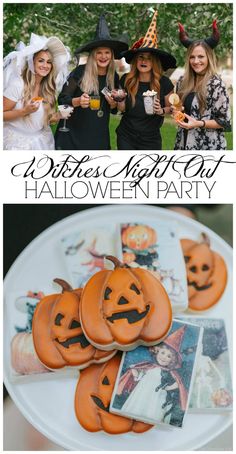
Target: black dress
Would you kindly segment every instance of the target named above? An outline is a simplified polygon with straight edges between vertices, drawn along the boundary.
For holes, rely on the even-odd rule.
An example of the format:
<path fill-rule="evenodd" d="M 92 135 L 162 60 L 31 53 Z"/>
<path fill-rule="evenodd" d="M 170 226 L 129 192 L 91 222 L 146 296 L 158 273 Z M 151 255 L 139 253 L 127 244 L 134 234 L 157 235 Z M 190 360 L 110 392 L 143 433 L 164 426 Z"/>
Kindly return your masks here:
<path fill-rule="evenodd" d="M 58 130 L 63 125 L 63 119 L 59 123 L 55 135 L 55 145 L 57 150 L 109 150 L 110 148 L 109 125 L 110 107 L 101 91 L 106 85 L 106 75 L 102 76 L 98 76 L 99 84 L 99 91 L 101 98 L 101 105 L 100 109 L 104 112 L 102 117 L 97 116 L 98 111 L 87 108 L 76 107 L 66 123 L 66 125 L 69 129 L 69 132 L 62 132 Z M 83 93 L 79 86 L 85 69 L 85 65 L 81 65 L 73 70 L 63 88 L 58 99 L 58 105 L 67 104 L 72 106 L 72 99 L 76 97 L 80 97 Z M 119 85 L 119 77 L 115 72 L 115 78 L 114 85 L 117 89 Z M 113 110 L 114 114 L 117 110 Z"/>
<path fill-rule="evenodd" d="M 118 149 L 135 150 L 162 150 L 162 142 L 160 130 L 164 120 L 163 116 L 153 115 L 147 115 L 145 112 L 143 97 L 143 93 L 148 90 L 150 90 L 150 82 L 139 82 L 138 93 L 137 91 L 135 106 L 132 108 L 131 98 L 127 96 L 126 103 L 126 110 L 122 117 L 120 124 L 116 130 L 117 134 L 117 141 Z M 163 108 L 165 105 L 165 96 L 173 90 L 173 84 L 166 76 L 162 76 L 160 80 L 160 103 Z M 123 75 L 120 81 L 121 86 L 124 88 L 125 79 L 126 75 Z"/>

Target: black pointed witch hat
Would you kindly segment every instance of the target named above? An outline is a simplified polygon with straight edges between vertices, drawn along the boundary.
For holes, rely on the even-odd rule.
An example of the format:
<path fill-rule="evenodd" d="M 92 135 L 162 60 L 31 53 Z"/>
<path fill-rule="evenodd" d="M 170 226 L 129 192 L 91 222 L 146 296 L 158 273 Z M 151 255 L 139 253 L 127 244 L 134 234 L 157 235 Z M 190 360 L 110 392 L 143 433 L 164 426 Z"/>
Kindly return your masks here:
<path fill-rule="evenodd" d="M 120 53 L 128 49 L 127 43 L 111 38 L 107 23 L 104 14 L 102 14 L 99 19 L 97 26 L 95 35 L 94 40 L 91 41 L 82 46 L 75 51 L 75 54 L 81 54 L 79 53 L 89 52 L 94 49 L 100 47 L 107 47 L 113 50 L 114 54 L 114 58 L 119 59 L 121 58 Z"/>

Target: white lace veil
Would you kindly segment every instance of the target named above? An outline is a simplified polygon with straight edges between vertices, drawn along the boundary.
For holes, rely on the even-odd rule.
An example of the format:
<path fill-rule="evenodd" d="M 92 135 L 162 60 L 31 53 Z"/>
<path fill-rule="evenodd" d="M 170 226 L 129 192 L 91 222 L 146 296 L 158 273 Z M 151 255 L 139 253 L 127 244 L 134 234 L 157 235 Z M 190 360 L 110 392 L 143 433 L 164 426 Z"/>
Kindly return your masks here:
<path fill-rule="evenodd" d="M 41 36 L 31 33 L 30 43 L 27 47 L 22 41 L 18 43 L 14 51 L 10 53 L 4 58 L 3 65 L 3 83 L 4 89 L 7 87 L 12 76 L 21 76 L 23 69 L 27 63 L 31 72 L 34 74 L 34 64 L 33 60 L 34 54 L 42 50 L 49 50 L 52 55 L 55 70 L 55 74 L 57 91 L 60 91 L 67 78 L 69 73 L 68 66 L 70 59 L 70 52 L 58 38 L 54 37 L 46 38 L 45 36 Z"/>

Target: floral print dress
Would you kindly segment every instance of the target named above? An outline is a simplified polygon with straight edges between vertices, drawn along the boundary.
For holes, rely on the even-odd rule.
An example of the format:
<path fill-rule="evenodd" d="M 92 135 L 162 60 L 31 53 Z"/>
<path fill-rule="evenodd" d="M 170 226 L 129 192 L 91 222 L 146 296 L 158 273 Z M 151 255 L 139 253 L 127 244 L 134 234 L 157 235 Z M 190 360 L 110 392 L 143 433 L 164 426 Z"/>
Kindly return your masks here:
<path fill-rule="evenodd" d="M 224 83 L 218 75 L 214 75 L 208 82 L 207 87 L 206 108 L 202 115 L 200 114 L 198 102 L 196 94 L 193 98 L 190 112 L 190 116 L 198 120 L 215 120 L 223 129 L 199 128 L 195 128 L 188 130 L 179 127 L 177 133 L 174 150 L 226 150 L 227 145 L 224 133 L 226 131 L 231 131 L 229 97 Z M 177 84 L 177 93 L 181 83 L 182 78 L 180 78 Z M 187 134 L 183 132 L 187 130 Z"/>

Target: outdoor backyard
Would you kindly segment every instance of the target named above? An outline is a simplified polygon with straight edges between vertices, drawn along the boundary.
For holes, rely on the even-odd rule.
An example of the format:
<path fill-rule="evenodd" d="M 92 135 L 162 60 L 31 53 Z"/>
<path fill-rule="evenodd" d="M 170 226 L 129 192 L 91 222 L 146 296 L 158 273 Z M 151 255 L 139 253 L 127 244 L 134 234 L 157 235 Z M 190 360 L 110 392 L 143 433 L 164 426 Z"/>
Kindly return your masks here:
<path fill-rule="evenodd" d="M 173 150 L 174 146 L 177 128 L 173 119 L 167 117 L 161 129 L 162 141 L 162 150 Z M 117 150 L 116 137 L 116 133 L 115 131 L 120 121 L 120 114 L 116 115 L 111 115 L 110 123 L 111 150 Z M 233 141 L 232 132 L 226 133 L 227 147 L 228 150 L 232 150 L 233 146 Z"/>

